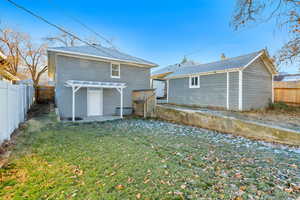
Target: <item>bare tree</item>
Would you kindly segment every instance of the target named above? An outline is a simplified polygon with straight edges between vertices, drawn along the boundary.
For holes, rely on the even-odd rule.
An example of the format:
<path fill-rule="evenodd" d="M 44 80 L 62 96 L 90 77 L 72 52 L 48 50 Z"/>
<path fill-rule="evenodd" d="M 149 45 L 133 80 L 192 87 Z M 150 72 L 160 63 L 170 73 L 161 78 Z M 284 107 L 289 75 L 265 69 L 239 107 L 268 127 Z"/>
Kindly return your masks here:
<path fill-rule="evenodd" d="M 26 40 L 26 35 L 22 33 L 14 31 L 10 29 L 4 29 L 0 28 L 0 50 L 6 57 L 6 61 L 5 69 L 9 72 L 14 75 L 17 75 L 19 66 L 22 63 L 22 59 L 21 59 L 19 54 L 22 44 L 23 41 Z"/>
<path fill-rule="evenodd" d="M 275 20 L 279 28 L 285 28 L 289 34 L 290 40 L 281 48 L 276 57 L 278 64 L 285 63 L 300 62 L 300 0 L 236 0 L 236 7 L 232 21 L 232 25 L 236 30 L 249 25 L 254 24 L 266 22 L 271 20 Z"/>
<path fill-rule="evenodd" d="M 42 74 L 46 72 L 48 68 L 46 64 L 46 50 L 47 46 L 45 44 L 37 45 L 33 45 L 31 41 L 29 40 L 28 39 L 23 47 L 22 51 L 19 52 L 22 59 L 23 60 L 26 67 L 31 76 L 31 78 L 33 82 L 34 88 L 36 89 L 39 83 L 40 77 L 41 79 Z"/>
<path fill-rule="evenodd" d="M 75 46 L 81 43 L 77 38 L 71 36 L 71 35 L 64 33 L 59 34 L 54 36 L 50 36 L 43 39 L 48 42 L 50 43 L 48 44 L 61 45 L 66 47 L 70 47 Z"/>
<path fill-rule="evenodd" d="M 54 36 L 50 36 L 43 39 L 51 45 L 55 45 L 67 47 L 71 47 L 81 45 L 82 45 L 86 44 L 76 38 L 70 35 L 65 33 L 62 33 Z M 90 44 L 100 44 L 100 42 L 95 36 L 91 36 L 86 38 L 85 37 L 85 41 Z"/>

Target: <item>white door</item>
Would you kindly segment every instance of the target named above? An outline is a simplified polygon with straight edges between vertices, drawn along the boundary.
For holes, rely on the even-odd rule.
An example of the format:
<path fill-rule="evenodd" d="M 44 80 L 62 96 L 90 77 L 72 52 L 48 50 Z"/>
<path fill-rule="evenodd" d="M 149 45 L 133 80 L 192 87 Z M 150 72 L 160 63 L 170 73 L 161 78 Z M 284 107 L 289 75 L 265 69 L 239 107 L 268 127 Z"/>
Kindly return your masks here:
<path fill-rule="evenodd" d="M 103 89 L 88 89 L 87 94 L 87 104 L 88 116 L 102 116 L 103 114 Z"/>

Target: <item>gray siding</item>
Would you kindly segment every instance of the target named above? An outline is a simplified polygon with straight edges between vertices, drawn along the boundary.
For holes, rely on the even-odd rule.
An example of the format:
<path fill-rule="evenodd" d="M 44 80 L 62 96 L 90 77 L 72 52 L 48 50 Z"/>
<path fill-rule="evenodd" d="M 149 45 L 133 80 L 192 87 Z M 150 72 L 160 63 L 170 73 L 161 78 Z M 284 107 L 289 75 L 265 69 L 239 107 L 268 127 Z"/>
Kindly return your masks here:
<path fill-rule="evenodd" d="M 169 103 L 200 106 L 207 107 L 205 106 L 218 107 L 226 107 L 227 88 L 226 83 L 227 85 L 227 76 L 225 72 L 221 74 L 217 74 L 207 75 L 200 76 L 200 88 L 189 88 L 189 78 L 169 79 Z"/>
<path fill-rule="evenodd" d="M 243 71 L 243 110 L 257 109 L 266 107 L 271 99 L 272 99 L 272 76 L 261 59 L 258 59 L 252 64 Z"/>
<path fill-rule="evenodd" d="M 64 85 L 67 80 L 83 80 L 92 81 L 115 82 L 127 83 L 127 87 L 123 90 L 124 96 L 124 106 L 132 106 L 131 96 L 132 90 L 141 89 L 146 89 L 150 88 L 150 69 L 120 64 L 120 72 L 121 76 L 120 79 L 110 77 L 110 62 L 95 61 L 58 55 L 56 56 L 56 68 L 57 72 L 56 83 L 56 101 L 61 117 L 71 117 L 72 113 L 72 93 L 71 88 L 65 87 Z M 110 115 L 115 113 L 115 108 L 120 105 L 120 93 L 115 89 L 103 89 L 103 115 Z M 76 116 L 83 117 L 87 116 L 87 88 L 81 88 L 76 94 Z"/>
<path fill-rule="evenodd" d="M 234 110 L 238 110 L 238 106 L 239 102 L 238 97 L 239 99 L 239 72 L 230 72 L 229 75 L 229 109 Z"/>

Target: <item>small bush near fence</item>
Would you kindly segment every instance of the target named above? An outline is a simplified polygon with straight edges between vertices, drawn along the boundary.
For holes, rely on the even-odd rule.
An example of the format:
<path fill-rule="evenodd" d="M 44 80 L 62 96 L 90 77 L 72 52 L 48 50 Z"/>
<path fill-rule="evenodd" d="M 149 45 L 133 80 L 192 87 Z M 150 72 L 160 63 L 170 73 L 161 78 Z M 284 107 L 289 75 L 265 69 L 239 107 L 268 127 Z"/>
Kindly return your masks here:
<path fill-rule="evenodd" d="M 30 85 L 14 85 L 10 83 L 4 81 L 0 81 L 0 144 L 5 140 L 9 139 L 12 132 L 18 127 L 20 123 L 25 121 L 27 112 L 33 103 L 34 99 L 34 88 Z"/>

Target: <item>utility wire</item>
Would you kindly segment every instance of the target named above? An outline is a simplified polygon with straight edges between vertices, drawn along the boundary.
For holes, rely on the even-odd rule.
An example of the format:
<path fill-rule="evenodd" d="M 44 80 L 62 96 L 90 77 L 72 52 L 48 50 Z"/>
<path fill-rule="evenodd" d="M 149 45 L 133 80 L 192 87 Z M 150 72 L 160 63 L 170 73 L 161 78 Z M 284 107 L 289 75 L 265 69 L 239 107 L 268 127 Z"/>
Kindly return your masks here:
<path fill-rule="evenodd" d="M 79 24 L 86 29 L 100 38 L 113 47 L 114 47 L 113 43 L 108 39 L 104 36 L 100 34 L 90 27 L 88 26 L 80 20 L 79 19 L 75 17 L 70 15 L 71 14 L 66 14 L 60 7 L 55 4 L 51 4 L 53 5 L 58 9 L 62 11 L 63 11 L 64 15 L 65 15 L 74 21 Z M 53 3 L 49 0 L 47 1 L 50 3 Z"/>
<path fill-rule="evenodd" d="M 12 4 L 16 7 L 24 11 L 37 18 L 51 26 L 52 26 L 66 34 L 67 34 L 82 42 L 83 43 L 96 49 L 115 58 L 116 57 L 107 52 L 99 48 L 98 48 L 94 45 L 93 45 L 77 36 L 74 34 L 69 32 L 60 26 L 57 25 L 38 15 L 26 8 L 18 4 L 11 0 L 7 0 L 8 2 Z"/>

